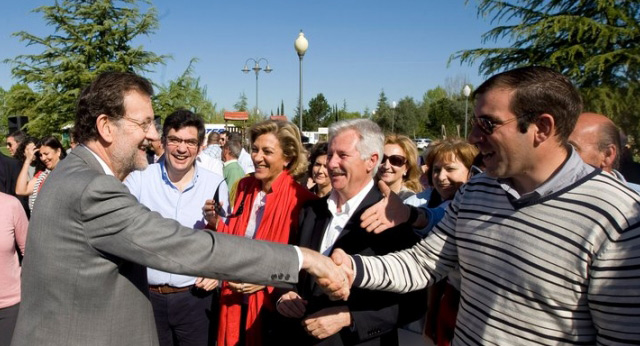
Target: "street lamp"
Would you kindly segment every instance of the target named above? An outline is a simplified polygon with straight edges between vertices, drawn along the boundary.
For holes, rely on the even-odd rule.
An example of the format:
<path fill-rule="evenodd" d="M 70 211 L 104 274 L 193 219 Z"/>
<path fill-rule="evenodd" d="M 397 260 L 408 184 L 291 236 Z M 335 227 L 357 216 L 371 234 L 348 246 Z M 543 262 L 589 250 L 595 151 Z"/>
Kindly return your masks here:
<path fill-rule="evenodd" d="M 255 71 L 256 79 L 256 98 L 255 109 L 256 114 L 259 114 L 258 101 L 258 77 L 259 73 L 262 69 L 260 65 L 259 66 L 260 61 L 262 61 L 266 62 L 266 67 L 264 68 L 264 72 L 269 73 L 273 70 L 270 68 L 268 60 L 264 58 L 262 58 L 256 59 L 250 58 L 246 60 L 244 67 L 241 71 L 245 73 L 245 74 L 249 73 L 250 70 L 247 65 L 249 61 L 253 61 L 255 64 L 253 68 L 251 70 Z"/>
<path fill-rule="evenodd" d="M 463 91 L 464 96 L 466 97 L 465 114 L 465 129 L 464 133 L 465 135 L 465 139 L 469 137 L 467 137 L 468 117 L 468 105 L 469 97 L 471 93 L 471 89 L 469 85 L 465 85 L 462 91 Z"/>
<path fill-rule="evenodd" d="M 303 130 L 303 123 L 302 119 L 303 115 L 303 110 L 302 87 L 302 61 L 305 53 L 308 47 L 308 42 L 304 35 L 303 31 L 301 29 L 298 37 L 294 43 L 294 47 L 298 55 L 299 59 L 299 124 L 301 135 Z"/>
<path fill-rule="evenodd" d="M 397 105 L 396 101 L 394 101 L 391 103 L 392 117 L 392 133 L 395 133 L 395 109 Z"/>

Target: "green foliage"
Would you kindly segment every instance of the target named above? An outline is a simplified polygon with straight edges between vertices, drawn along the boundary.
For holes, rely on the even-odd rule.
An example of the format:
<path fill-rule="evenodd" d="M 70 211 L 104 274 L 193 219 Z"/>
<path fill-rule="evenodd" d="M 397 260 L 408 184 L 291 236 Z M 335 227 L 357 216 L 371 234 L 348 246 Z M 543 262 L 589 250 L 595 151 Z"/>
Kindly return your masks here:
<path fill-rule="evenodd" d="M 239 97 L 238 101 L 234 104 L 234 107 L 236 111 L 243 111 L 241 112 L 247 111 L 248 107 L 248 99 L 245 93 L 243 92 L 242 92 Z"/>
<path fill-rule="evenodd" d="M 639 1 L 607 0 L 552 0 L 548 1 L 532 0 L 511 1 L 495 0 L 480 0 L 478 7 L 478 16 L 493 16 L 494 22 L 507 24 L 497 26 L 483 35 L 483 41 L 488 42 L 507 37 L 512 42 L 510 47 L 473 49 L 458 52 L 450 59 L 460 59 L 461 63 L 473 63 L 481 59 L 480 71 L 487 75 L 521 66 L 534 65 L 547 66 L 562 72 L 573 80 L 580 89 L 585 103 L 585 110 L 605 113 L 636 138 L 640 138 L 640 113 L 636 111 L 640 105 L 640 8 Z"/>
<path fill-rule="evenodd" d="M 153 105 L 155 114 L 163 119 L 177 109 L 187 109 L 202 116 L 206 123 L 216 123 L 223 122 L 223 117 L 216 112 L 216 105 L 211 103 L 207 98 L 206 87 L 199 84 L 200 78 L 194 77 L 194 70 L 193 66 L 197 59 L 192 59 L 183 74 L 175 80 L 169 82 L 169 86 L 159 86 L 156 94 L 153 99 Z"/>
<path fill-rule="evenodd" d="M 130 71 L 141 73 L 149 71 L 149 67 L 163 62 L 167 57 L 143 50 L 142 46 L 134 47 L 130 44 L 137 36 L 152 34 L 158 25 L 156 12 L 153 8 L 144 13 L 139 10 L 135 0 L 62 0 L 50 6 L 43 6 L 33 10 L 42 14 L 46 23 L 54 28 L 54 34 L 41 37 L 22 31 L 13 34 L 28 46 L 37 46 L 43 48 L 40 54 L 21 55 L 6 61 L 12 64 L 12 75 L 21 82 L 28 85 L 35 93 L 22 94 L 34 98 L 30 103 L 26 97 L 19 101 L 29 104 L 22 112 L 30 116 L 28 128 L 31 134 L 37 136 L 59 133 L 61 125 L 73 120 L 75 102 L 82 88 L 95 78 L 97 74 L 107 71 Z M 20 98 L 20 92 L 13 97 Z"/>
<path fill-rule="evenodd" d="M 388 133 L 392 133 L 393 121 L 393 115 L 386 96 L 383 89 L 379 95 L 379 96 L 376 108 L 373 113 L 371 120 L 377 123 L 381 128 L 383 132 Z"/>
<path fill-rule="evenodd" d="M 322 93 L 320 93 L 309 101 L 308 108 L 304 110 L 303 115 L 303 127 L 305 131 L 317 131 L 317 128 L 325 125 L 329 121 L 328 118 L 330 114 L 331 107 L 330 107 L 328 102 Z M 297 125 L 299 124 L 299 117 L 297 114 L 292 120 L 293 123 Z"/>

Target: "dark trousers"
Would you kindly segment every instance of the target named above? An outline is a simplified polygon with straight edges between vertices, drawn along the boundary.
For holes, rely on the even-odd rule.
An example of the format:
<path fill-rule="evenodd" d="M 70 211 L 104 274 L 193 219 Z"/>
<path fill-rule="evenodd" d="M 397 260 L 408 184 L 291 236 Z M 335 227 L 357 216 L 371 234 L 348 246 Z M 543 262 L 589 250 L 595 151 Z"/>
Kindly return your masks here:
<path fill-rule="evenodd" d="M 5 308 L 0 308 L 0 346 L 10 346 L 14 329 L 16 324 L 18 313 L 19 307 L 19 303 Z"/>
<path fill-rule="evenodd" d="M 210 320 L 217 320 L 217 311 L 212 311 L 212 293 L 193 288 L 189 291 L 167 294 L 162 294 L 154 292 L 150 292 L 150 297 L 153 308 L 159 340 L 160 346 L 205 346 L 209 345 L 210 330 Z M 215 344 L 215 335 L 212 335 L 211 344 Z"/>

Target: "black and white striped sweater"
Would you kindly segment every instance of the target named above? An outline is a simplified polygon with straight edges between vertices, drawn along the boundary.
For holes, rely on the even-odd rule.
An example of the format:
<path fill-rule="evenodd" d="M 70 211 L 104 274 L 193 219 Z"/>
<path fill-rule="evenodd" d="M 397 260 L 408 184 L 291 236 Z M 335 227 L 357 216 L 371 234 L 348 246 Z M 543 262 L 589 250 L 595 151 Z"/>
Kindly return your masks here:
<path fill-rule="evenodd" d="M 566 188 L 525 205 L 514 206 L 495 179 L 482 175 L 475 177 L 458 192 L 445 217 L 426 238 L 410 249 L 380 257 L 353 257 L 357 273 L 354 286 L 378 290 L 406 292 L 422 288 L 439 280 L 458 264 L 462 273 L 461 298 L 454 341 L 454 345 L 472 344 L 515 345 L 578 344 L 620 344 L 640 342 L 640 196 L 613 177 L 595 170 Z"/>

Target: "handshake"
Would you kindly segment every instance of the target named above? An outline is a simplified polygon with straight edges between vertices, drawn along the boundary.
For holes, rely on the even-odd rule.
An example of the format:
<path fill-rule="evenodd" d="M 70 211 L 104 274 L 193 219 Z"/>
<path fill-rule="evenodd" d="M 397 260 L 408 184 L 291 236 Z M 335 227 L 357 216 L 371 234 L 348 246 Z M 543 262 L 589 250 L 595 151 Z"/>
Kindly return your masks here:
<path fill-rule="evenodd" d="M 303 261 L 302 268 L 315 277 L 316 282 L 329 297 L 333 300 L 347 300 L 350 293 L 350 288 L 354 280 L 354 272 L 351 259 L 343 250 L 339 249 L 334 250 L 330 258 L 310 249 L 300 247 L 303 255 Z"/>

